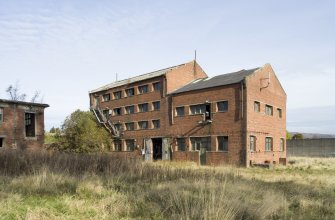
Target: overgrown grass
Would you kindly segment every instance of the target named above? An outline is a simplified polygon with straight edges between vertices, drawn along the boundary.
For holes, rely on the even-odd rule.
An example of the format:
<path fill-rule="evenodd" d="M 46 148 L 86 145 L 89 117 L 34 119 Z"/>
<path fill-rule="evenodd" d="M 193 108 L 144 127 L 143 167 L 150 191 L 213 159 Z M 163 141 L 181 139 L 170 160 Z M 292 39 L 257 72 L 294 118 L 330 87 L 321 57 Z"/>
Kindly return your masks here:
<path fill-rule="evenodd" d="M 295 163 L 286 167 L 280 166 L 270 170 L 258 168 L 249 169 L 232 167 L 198 167 L 190 163 L 146 163 L 136 160 L 121 160 L 106 154 L 96 154 L 92 155 L 31 152 L 0 152 L 0 219 L 7 219 L 332 219 L 335 214 L 335 186 L 334 182 L 335 164 L 335 159 L 311 159 L 293 158 Z"/>

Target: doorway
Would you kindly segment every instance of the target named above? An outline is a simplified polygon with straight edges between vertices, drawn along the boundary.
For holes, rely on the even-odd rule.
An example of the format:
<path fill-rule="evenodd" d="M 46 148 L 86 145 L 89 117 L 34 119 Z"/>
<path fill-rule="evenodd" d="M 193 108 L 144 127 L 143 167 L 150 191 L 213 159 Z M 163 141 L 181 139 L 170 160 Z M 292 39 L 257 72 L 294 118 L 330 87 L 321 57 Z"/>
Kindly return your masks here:
<path fill-rule="evenodd" d="M 152 138 L 153 154 L 153 160 L 162 160 L 162 139 L 160 138 Z"/>

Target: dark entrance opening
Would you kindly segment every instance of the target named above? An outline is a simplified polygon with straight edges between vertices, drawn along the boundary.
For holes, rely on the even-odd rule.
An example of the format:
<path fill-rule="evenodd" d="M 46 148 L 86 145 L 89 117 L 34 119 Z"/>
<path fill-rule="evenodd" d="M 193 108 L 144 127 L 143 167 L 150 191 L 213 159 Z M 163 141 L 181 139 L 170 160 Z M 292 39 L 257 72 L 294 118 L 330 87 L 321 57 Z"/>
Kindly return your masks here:
<path fill-rule="evenodd" d="M 152 139 L 153 153 L 153 160 L 161 160 L 162 158 L 162 139 L 160 138 L 154 138 Z"/>

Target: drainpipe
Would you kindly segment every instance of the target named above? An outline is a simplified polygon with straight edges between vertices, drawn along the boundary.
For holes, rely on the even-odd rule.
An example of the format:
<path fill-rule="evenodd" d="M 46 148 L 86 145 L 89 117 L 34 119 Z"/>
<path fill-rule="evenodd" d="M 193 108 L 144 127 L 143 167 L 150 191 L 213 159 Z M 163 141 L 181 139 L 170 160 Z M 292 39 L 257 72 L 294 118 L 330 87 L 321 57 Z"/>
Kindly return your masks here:
<path fill-rule="evenodd" d="M 17 146 L 16 134 L 17 126 L 17 118 L 16 109 L 17 107 L 15 103 L 14 104 L 14 125 L 13 136 L 14 142 L 13 144 L 15 145 L 12 145 L 12 148 L 16 148 Z"/>
<path fill-rule="evenodd" d="M 244 155 L 245 162 L 245 166 L 247 167 L 249 166 L 248 161 L 248 142 L 247 127 L 248 129 L 247 123 L 248 119 L 247 108 L 248 107 L 247 102 L 248 101 L 247 94 L 247 86 L 244 90 L 244 86 L 246 86 L 246 79 L 244 78 L 241 82 L 241 87 L 242 99 L 241 97 L 242 103 L 242 107 L 241 105 L 242 111 L 242 133 L 242 142 L 245 148 L 245 157 Z M 246 114 L 243 113 L 245 112 Z M 244 97 L 245 95 L 245 99 Z"/>

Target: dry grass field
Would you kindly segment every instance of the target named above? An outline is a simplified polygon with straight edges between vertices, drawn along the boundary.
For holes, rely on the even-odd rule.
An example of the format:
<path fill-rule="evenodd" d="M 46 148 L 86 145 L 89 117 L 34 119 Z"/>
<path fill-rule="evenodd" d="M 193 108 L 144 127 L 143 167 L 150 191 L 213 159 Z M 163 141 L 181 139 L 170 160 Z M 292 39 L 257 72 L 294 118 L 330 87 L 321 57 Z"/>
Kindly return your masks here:
<path fill-rule="evenodd" d="M 1 152 L 0 157 L 0 219 L 334 219 L 335 213 L 335 158 L 289 158 L 290 164 L 286 166 L 277 166 L 272 169 L 256 168 L 245 169 L 227 166 L 223 167 L 198 167 L 191 163 L 175 163 L 171 162 L 145 163 L 136 160 L 122 161 L 103 154 L 91 155 L 85 155 L 45 153 Z"/>

